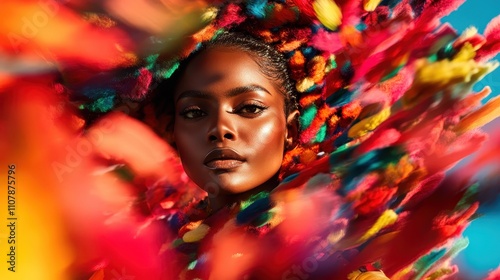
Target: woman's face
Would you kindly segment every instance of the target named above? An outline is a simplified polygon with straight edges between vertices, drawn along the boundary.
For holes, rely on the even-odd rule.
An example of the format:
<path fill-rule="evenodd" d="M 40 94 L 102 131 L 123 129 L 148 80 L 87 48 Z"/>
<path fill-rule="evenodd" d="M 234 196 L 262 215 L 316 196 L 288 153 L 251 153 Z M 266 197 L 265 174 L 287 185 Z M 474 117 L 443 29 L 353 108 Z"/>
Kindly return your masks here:
<path fill-rule="evenodd" d="M 247 53 L 233 48 L 219 47 L 206 50 L 191 61 L 180 80 L 174 95 L 175 109 L 174 138 L 186 173 L 200 187 L 210 192 L 215 189 L 219 192 L 236 194 L 250 190 L 267 182 L 279 171 L 283 158 L 285 141 L 287 137 L 287 119 L 284 112 L 284 97 L 278 90 L 273 82 L 263 75 L 258 65 Z"/>

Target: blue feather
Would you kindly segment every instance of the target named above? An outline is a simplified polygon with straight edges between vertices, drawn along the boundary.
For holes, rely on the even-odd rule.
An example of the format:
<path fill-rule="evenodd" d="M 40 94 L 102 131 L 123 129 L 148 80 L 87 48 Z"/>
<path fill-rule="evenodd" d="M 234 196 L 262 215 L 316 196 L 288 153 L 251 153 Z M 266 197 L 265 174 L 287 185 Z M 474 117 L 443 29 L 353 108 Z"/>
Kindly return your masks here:
<path fill-rule="evenodd" d="M 355 97 L 354 91 L 350 91 L 346 89 L 343 88 L 327 97 L 326 102 L 330 107 L 339 107 L 347 104 L 351 102 L 353 98 L 354 95 Z"/>
<path fill-rule="evenodd" d="M 270 198 L 268 194 L 267 196 L 266 196 L 255 201 L 249 205 L 244 209 L 237 214 L 236 218 L 237 224 L 241 225 L 242 224 L 246 224 L 252 221 L 256 218 L 260 216 L 263 212 L 268 210 L 272 208 L 272 203 Z"/>
<path fill-rule="evenodd" d="M 248 14 L 252 15 L 259 19 L 261 19 L 265 18 L 266 14 L 265 8 L 267 3 L 267 0 L 249 0 L 247 3 L 247 10 Z"/>

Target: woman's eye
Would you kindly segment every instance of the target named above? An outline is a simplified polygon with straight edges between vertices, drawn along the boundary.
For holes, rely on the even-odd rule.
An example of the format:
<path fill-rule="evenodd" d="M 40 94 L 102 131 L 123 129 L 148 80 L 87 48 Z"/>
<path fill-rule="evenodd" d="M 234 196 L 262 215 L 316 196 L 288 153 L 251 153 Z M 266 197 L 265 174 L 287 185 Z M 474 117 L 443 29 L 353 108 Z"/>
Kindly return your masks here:
<path fill-rule="evenodd" d="M 249 104 L 242 106 L 243 107 L 237 109 L 236 112 L 242 114 L 249 114 L 254 115 L 261 114 L 261 113 L 268 108 L 262 105 L 250 104 Z"/>
<path fill-rule="evenodd" d="M 202 117 L 206 115 L 206 113 L 200 109 L 198 108 L 188 108 L 184 110 L 179 114 L 182 116 L 186 119 L 194 119 Z"/>

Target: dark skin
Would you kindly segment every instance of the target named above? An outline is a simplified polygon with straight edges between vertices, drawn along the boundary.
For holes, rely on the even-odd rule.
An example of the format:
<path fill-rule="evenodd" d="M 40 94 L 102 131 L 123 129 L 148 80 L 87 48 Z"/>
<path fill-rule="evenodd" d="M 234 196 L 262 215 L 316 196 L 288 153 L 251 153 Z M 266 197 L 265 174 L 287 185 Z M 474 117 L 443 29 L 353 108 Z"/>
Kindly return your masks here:
<path fill-rule="evenodd" d="M 286 115 L 284 96 L 280 91 L 278 82 L 270 79 L 264 75 L 252 56 L 243 51 L 228 47 L 217 47 L 204 51 L 191 61 L 180 80 L 174 94 L 175 110 L 175 118 L 173 136 L 186 173 L 196 184 L 208 192 L 211 207 L 214 211 L 226 205 L 239 201 L 263 190 L 271 190 L 278 185 L 278 174 L 283 158 L 285 148 L 293 142 L 297 135 L 297 122 L 298 110 Z"/>

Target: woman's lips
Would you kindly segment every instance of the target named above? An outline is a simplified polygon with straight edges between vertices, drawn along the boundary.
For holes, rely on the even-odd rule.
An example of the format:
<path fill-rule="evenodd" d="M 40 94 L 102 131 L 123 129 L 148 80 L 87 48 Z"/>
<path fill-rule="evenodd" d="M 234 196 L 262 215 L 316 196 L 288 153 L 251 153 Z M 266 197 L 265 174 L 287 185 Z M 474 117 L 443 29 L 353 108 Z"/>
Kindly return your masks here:
<path fill-rule="evenodd" d="M 225 159 L 223 160 L 214 160 L 209 162 L 205 164 L 209 169 L 218 170 L 216 169 L 224 170 L 233 169 L 243 164 L 243 162 L 241 161 L 235 160 Z"/>
<path fill-rule="evenodd" d="M 245 159 L 235 151 L 229 148 L 219 148 L 211 151 L 207 154 L 204 160 L 203 164 L 210 169 L 217 170 L 227 170 L 236 168 L 242 165 L 245 161 Z"/>

